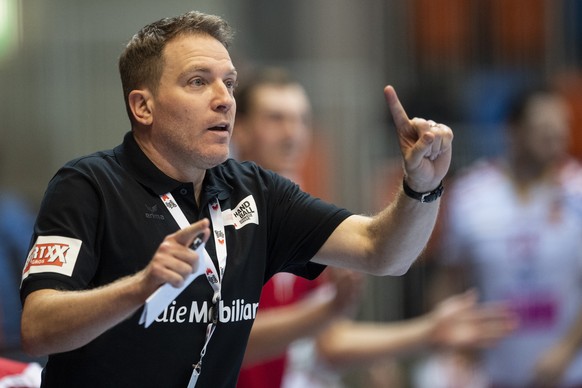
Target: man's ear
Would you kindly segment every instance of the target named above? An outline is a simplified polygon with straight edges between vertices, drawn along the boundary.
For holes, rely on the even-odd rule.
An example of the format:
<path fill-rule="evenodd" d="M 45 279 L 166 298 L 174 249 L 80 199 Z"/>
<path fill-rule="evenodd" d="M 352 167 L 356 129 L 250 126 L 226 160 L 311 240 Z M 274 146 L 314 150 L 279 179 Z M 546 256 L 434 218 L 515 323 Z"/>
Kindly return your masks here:
<path fill-rule="evenodd" d="M 134 117 L 137 122 L 143 125 L 151 125 L 153 121 L 153 109 L 152 111 L 153 99 L 151 93 L 147 90 L 132 90 L 129 94 L 128 99 L 129 105 L 131 110 Z"/>

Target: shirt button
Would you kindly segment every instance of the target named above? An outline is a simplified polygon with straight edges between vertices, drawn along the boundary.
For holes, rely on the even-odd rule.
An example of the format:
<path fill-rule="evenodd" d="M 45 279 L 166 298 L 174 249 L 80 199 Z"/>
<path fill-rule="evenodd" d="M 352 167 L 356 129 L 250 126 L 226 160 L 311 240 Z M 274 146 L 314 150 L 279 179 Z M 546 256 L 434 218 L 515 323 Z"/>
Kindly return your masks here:
<path fill-rule="evenodd" d="M 183 195 L 184 195 L 188 194 L 188 190 L 185 188 L 181 188 L 180 190 L 180 194 Z"/>

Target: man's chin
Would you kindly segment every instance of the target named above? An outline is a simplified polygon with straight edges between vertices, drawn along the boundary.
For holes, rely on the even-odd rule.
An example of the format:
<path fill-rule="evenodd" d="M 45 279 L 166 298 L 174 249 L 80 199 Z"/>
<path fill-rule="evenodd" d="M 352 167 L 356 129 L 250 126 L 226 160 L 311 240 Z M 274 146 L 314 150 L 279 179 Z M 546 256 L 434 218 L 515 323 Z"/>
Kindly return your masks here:
<path fill-rule="evenodd" d="M 225 162 L 229 157 L 229 153 L 227 152 L 222 154 L 208 155 L 207 157 L 203 158 L 203 162 L 204 168 L 208 169 L 211 168 L 215 167 Z"/>

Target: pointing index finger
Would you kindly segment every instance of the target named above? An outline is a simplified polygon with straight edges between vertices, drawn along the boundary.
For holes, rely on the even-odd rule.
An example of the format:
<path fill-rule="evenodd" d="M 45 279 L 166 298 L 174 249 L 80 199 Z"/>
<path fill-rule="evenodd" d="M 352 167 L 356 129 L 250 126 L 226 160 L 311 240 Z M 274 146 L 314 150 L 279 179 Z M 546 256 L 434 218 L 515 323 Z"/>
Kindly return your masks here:
<path fill-rule="evenodd" d="M 202 220 L 194 223 L 183 229 L 181 229 L 174 233 L 173 236 L 174 240 L 183 245 L 188 247 L 195 243 L 199 246 L 202 242 L 206 240 L 209 233 L 209 222 L 206 218 Z M 198 247 L 193 247 L 191 248 L 195 249 Z"/>
<path fill-rule="evenodd" d="M 398 130 L 405 129 L 411 125 L 410 120 L 406 112 L 402 106 L 399 100 L 395 90 L 391 85 L 387 85 L 384 90 L 385 97 L 392 115 L 395 125 Z"/>

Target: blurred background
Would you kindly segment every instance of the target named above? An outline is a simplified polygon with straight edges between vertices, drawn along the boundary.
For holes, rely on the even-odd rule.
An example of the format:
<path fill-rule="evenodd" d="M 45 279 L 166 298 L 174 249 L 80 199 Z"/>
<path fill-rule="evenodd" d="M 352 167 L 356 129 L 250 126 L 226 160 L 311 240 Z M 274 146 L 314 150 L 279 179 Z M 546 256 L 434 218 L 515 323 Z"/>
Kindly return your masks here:
<path fill-rule="evenodd" d="M 390 196 L 391 172 L 397 152 L 393 127 L 382 93 L 385 84 L 394 85 L 408 114 L 446 123 L 456 132 L 453 171 L 480 157 L 498 154 L 503 146 L 500 124 L 506 99 L 521 85 L 545 80 L 559 86 L 575 110 L 573 152 L 582 157 L 582 0 L 333 0 L 209 0 L 203 1 L 167 0 L 98 0 L 0 0 L 0 185 L 21 195 L 35 209 L 50 178 L 63 163 L 77 156 L 118 145 L 129 126 L 124 107 L 116 61 L 125 43 L 143 25 L 165 16 L 171 16 L 193 9 L 224 16 L 238 33 L 230 53 L 243 78 L 245 70 L 264 65 L 286 66 L 306 87 L 313 103 L 319 148 L 314 150 L 313 177 L 325 186 L 325 197 L 356 212 L 372 213 Z M 424 296 L 423 270 L 395 279 L 372 279 L 361 313 L 367 319 L 388 320 L 415 315 L 415 307 Z"/>

